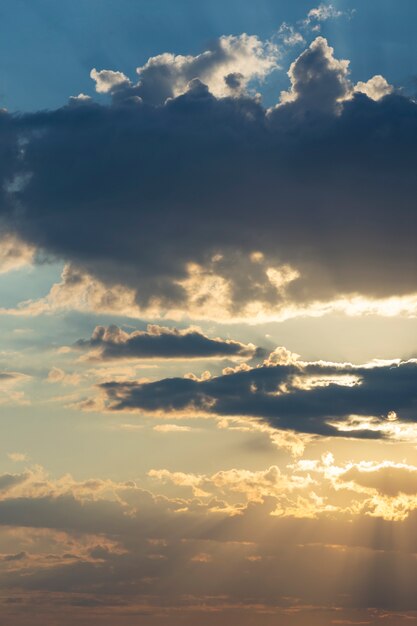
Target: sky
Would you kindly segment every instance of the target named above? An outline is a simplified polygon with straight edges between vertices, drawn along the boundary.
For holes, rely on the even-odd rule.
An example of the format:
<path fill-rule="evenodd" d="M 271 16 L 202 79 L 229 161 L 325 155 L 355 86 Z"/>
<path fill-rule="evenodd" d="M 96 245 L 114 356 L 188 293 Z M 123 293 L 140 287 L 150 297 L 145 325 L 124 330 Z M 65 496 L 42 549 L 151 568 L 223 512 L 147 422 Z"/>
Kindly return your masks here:
<path fill-rule="evenodd" d="M 298 0 L 1 0 L 0 9 L 0 607 L 2 626 L 138 626 L 226 626 L 318 626 L 366 624 L 392 626 L 417 622 L 417 542 L 417 297 L 416 206 L 417 77 L 416 8 L 415 0 Z"/>

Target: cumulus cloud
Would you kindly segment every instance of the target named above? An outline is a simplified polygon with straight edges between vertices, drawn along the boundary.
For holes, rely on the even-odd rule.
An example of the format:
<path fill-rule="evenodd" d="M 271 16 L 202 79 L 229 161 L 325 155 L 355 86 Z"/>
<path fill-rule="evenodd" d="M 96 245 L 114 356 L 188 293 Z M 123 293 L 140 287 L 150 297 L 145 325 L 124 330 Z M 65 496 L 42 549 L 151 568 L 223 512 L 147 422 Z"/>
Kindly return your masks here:
<path fill-rule="evenodd" d="M 226 98 L 201 73 L 181 95 L 174 94 L 157 106 L 127 97 L 128 87 L 118 86 L 111 104 L 103 105 L 87 100 L 52 111 L 14 117 L 2 112 L 4 142 L 15 140 L 17 159 L 0 160 L 0 174 L 5 181 L 26 174 L 20 185 L 3 189 L 2 219 L 24 242 L 47 253 L 48 257 L 68 260 L 65 285 L 55 288 L 48 298 L 25 309 L 33 312 L 73 305 L 75 297 L 99 310 L 148 311 L 177 320 L 185 311 L 213 318 L 255 317 L 267 309 L 271 315 L 296 307 L 307 307 L 354 298 L 382 299 L 411 297 L 416 292 L 412 202 L 415 195 L 414 164 L 417 108 L 414 102 L 393 92 L 380 97 L 386 88 L 373 78 L 365 93 L 357 93 L 350 82 L 347 61 L 339 61 L 325 39 L 319 37 L 290 67 L 291 86 L 278 106 L 266 112 L 258 100 L 242 94 Z M 219 43 L 221 56 L 242 49 L 257 58 L 255 41 L 237 38 Z M 241 83 L 242 67 L 227 67 L 228 89 Z M 18 151 L 19 140 L 25 149 Z"/>
<path fill-rule="evenodd" d="M 213 42 L 209 49 L 195 56 L 164 53 L 151 58 L 142 66 L 137 68 L 139 82 L 133 85 L 122 72 L 92 69 L 91 76 L 96 83 L 96 90 L 100 93 L 110 92 L 118 100 L 129 99 L 140 100 L 153 105 L 162 105 L 169 98 L 174 98 L 185 93 L 193 81 L 198 80 L 205 84 L 216 97 L 241 94 L 254 79 L 262 80 L 273 70 L 277 68 L 279 53 L 277 46 L 271 42 L 264 43 L 256 36 L 244 34 L 238 36 L 223 36 Z"/>
<path fill-rule="evenodd" d="M 264 365 L 204 379 L 188 378 L 174 378 L 142 383 L 117 381 L 100 385 L 107 398 L 107 407 L 112 411 L 131 410 L 153 412 L 174 412 L 220 416 L 244 416 L 260 418 L 279 429 L 320 435 L 365 438 L 401 438 L 401 428 L 391 418 L 393 410 L 401 423 L 414 425 L 417 420 L 417 410 L 415 389 L 417 373 L 417 362 L 413 360 L 402 362 L 377 363 L 361 366 L 334 363 L 298 361 L 295 355 L 280 349 Z"/>
<path fill-rule="evenodd" d="M 317 492 L 325 495 L 328 502 L 337 500 L 336 493 L 348 495 L 350 502 L 348 506 L 352 512 L 359 513 L 373 517 L 378 517 L 388 521 L 404 521 L 417 507 L 417 491 L 416 486 L 417 468 L 413 465 L 389 461 L 376 462 L 368 461 L 350 462 L 338 465 L 332 453 L 328 452 L 322 455 L 320 460 L 301 459 L 291 466 L 294 472 L 308 473 L 314 484 L 321 483 L 322 487 Z"/>
<path fill-rule="evenodd" d="M 129 80 L 122 72 L 109 70 L 103 70 L 99 71 L 95 68 L 93 68 L 90 73 L 90 77 L 95 81 L 96 85 L 96 91 L 99 93 L 107 93 L 112 91 L 122 85 L 129 85 Z"/>
<path fill-rule="evenodd" d="M 230 500 L 232 494 L 243 494 L 246 500 L 252 502 L 256 501 L 261 502 L 267 497 L 277 497 L 285 491 L 287 499 L 292 492 L 298 492 L 311 486 L 313 482 L 308 475 L 289 477 L 283 474 L 277 466 L 272 466 L 265 470 L 255 472 L 242 469 L 235 469 L 224 471 L 220 471 L 212 475 L 200 475 L 171 472 L 167 470 L 150 470 L 149 476 L 163 482 L 171 482 L 176 485 L 190 488 L 195 496 L 206 498 L 216 498 Z"/>
<path fill-rule="evenodd" d="M 108 327 L 98 326 L 94 329 L 91 339 L 78 341 L 74 347 L 82 349 L 90 349 L 86 359 L 93 360 L 134 359 L 162 358 L 169 359 L 250 358 L 261 352 L 252 344 L 246 345 L 232 340 L 212 339 L 203 334 L 200 330 L 191 328 L 182 330 L 149 324 L 146 331 L 133 331 L 129 333 L 114 325 Z"/>
<path fill-rule="evenodd" d="M 392 85 L 390 85 L 384 77 L 380 75 L 376 75 L 365 82 L 360 81 L 354 86 L 354 91 L 359 93 L 363 93 L 373 100 L 378 100 L 392 93 L 393 93 L 394 89 Z"/>
<path fill-rule="evenodd" d="M 341 110 L 339 104 L 348 98 L 351 88 L 349 80 L 349 60 L 337 60 L 334 56 L 334 50 L 323 37 L 317 37 L 309 47 L 292 64 L 288 73 L 291 83 L 291 90 L 281 93 L 281 103 L 295 102 L 298 108 L 306 112 L 316 111 L 334 113 Z"/>

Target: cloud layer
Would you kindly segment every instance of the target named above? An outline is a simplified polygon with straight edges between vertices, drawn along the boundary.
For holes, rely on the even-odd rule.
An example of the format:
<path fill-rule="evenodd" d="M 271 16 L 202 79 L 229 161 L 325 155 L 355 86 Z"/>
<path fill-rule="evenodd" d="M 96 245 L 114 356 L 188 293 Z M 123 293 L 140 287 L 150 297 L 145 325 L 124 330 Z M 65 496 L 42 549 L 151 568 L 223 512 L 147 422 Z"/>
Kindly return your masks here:
<path fill-rule="evenodd" d="M 118 621 L 144 614 L 159 624 L 169 616 L 171 623 L 184 623 L 184 615 L 196 611 L 200 622 L 215 612 L 216 623 L 230 623 L 231 611 L 239 611 L 263 624 L 265 615 L 278 620 L 294 613 L 304 617 L 297 624 L 308 623 L 310 612 L 360 610 L 373 606 L 375 618 L 380 610 L 387 622 L 389 610 L 416 611 L 415 587 L 416 563 L 412 555 L 416 549 L 415 526 L 417 501 L 415 488 L 410 488 L 410 479 L 416 475 L 417 467 L 391 464 L 350 464 L 339 467 L 330 454 L 317 461 L 303 460 L 282 472 L 275 465 L 260 471 L 233 469 L 202 476 L 154 469 L 149 476 L 155 488 L 173 484 L 181 496 L 155 495 L 136 483 L 96 479 L 77 481 L 68 475 L 53 481 L 41 467 L 29 468 L 22 474 L 0 476 L 0 546 L 7 542 L 8 552 L 0 551 L 0 582 L 5 593 L 0 600 L 3 615 L 13 614 L 13 623 L 23 623 L 27 604 L 53 616 L 58 608 L 73 619 L 78 606 L 82 609 L 83 624 L 94 623 L 98 615 Z M 370 572 L 389 572 L 394 566 L 407 575 L 400 579 L 374 574 L 372 589 L 365 588 Z M 387 472 L 391 475 L 389 494 L 385 488 Z M 389 516 L 390 509 L 399 516 Z"/>

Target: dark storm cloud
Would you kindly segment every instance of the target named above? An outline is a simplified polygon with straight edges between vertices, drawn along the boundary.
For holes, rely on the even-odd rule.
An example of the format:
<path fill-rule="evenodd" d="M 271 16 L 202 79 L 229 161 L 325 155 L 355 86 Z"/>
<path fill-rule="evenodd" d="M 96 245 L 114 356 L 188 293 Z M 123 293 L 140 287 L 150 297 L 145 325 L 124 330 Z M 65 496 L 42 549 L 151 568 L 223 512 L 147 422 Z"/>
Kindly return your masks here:
<path fill-rule="evenodd" d="M 236 357 L 249 358 L 259 354 L 263 352 L 252 345 L 246 345 L 233 340 L 211 339 L 195 329 L 178 330 L 149 324 L 147 331 L 135 331 L 128 334 L 115 325 L 107 327 L 97 326 L 89 340 L 79 340 L 76 344 L 77 348 L 94 350 L 89 357 L 93 360 L 162 358 L 166 359 L 211 358 L 231 358 Z"/>
<path fill-rule="evenodd" d="M 119 86 L 115 100 L 106 107 L 87 100 L 72 100 L 70 105 L 54 111 L 14 117 L 12 125 L 24 140 L 21 160 L 28 177 L 25 185 L 13 194 L 14 210 L 3 209 L 4 218 L 19 235 L 52 256 L 71 261 L 76 267 L 110 284 L 121 284 L 135 290 L 137 302 L 145 306 L 157 300 L 161 306 L 187 307 L 187 296 L 181 281 L 188 276 L 190 264 L 197 264 L 229 281 L 231 300 L 236 309 L 252 301 L 279 304 L 283 297 L 303 302 L 332 298 L 342 294 L 361 294 L 380 297 L 416 291 L 415 201 L 417 189 L 417 104 L 394 93 L 375 102 L 362 93 L 351 96 L 346 64 L 335 60 L 324 39 L 319 39 L 291 67 L 292 88 L 281 105 L 268 113 L 257 100 L 246 96 L 217 98 L 196 78 L 186 93 L 156 106 L 132 98 L 126 85 Z M 287 264 L 297 269 L 302 277 L 290 283 L 285 296 L 267 276 L 268 267 Z M 204 295 L 197 303 L 204 310 Z M 264 258 L 251 254 L 256 251 L 264 253 Z"/>
<path fill-rule="evenodd" d="M 350 416 L 374 417 L 383 421 L 390 416 L 417 422 L 417 362 L 410 361 L 394 365 L 367 367 L 348 365 L 343 367 L 321 364 L 299 364 L 264 366 L 246 371 L 241 371 L 201 381 L 187 378 L 172 378 L 149 383 L 121 382 L 110 382 L 101 385 L 107 396 L 109 406 L 112 410 L 171 411 L 184 411 L 207 412 L 216 416 L 251 416 L 261 418 L 278 428 L 313 434 L 374 438 L 382 437 L 381 429 L 372 430 L 364 428 L 341 433 L 333 423 L 343 421 Z"/>

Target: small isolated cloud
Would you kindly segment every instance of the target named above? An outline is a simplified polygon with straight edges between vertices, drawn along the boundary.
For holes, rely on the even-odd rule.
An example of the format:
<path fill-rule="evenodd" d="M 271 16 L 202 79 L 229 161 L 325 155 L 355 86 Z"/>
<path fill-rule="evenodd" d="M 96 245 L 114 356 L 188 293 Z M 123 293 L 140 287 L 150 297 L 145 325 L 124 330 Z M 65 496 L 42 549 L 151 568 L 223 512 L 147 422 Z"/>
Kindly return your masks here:
<path fill-rule="evenodd" d="M 335 19 L 341 17 L 344 13 L 344 12 L 335 8 L 334 5 L 330 4 L 321 3 L 318 7 L 312 9 L 308 12 L 307 19 L 308 22 L 316 21 L 320 22 L 327 21 L 331 19 Z"/>
<path fill-rule="evenodd" d="M 13 453 L 8 453 L 8 458 L 14 462 L 23 462 L 28 460 L 28 458 L 26 454 L 17 452 L 11 452 Z"/>
<path fill-rule="evenodd" d="M 68 373 L 61 369 L 62 368 L 54 367 L 49 371 L 46 381 L 49 383 L 60 383 L 66 385 L 77 385 L 80 383 L 81 377 L 78 373 Z"/>
<path fill-rule="evenodd" d="M 356 10 L 351 10 L 347 11 L 336 8 L 333 4 L 322 3 L 318 6 L 311 9 L 308 13 L 306 18 L 301 22 L 301 26 L 305 29 L 310 30 L 317 33 L 320 32 L 322 24 L 331 20 L 336 20 L 343 17 L 350 19 L 354 14 Z"/>
<path fill-rule="evenodd" d="M 217 338 L 212 339 L 204 335 L 200 330 L 191 328 L 182 330 L 149 324 L 146 331 L 135 331 L 128 333 L 114 325 L 108 327 L 96 326 L 90 340 L 79 340 L 76 344 L 77 348 L 91 350 L 87 355 L 87 359 L 101 361 L 117 359 L 182 359 L 241 358 L 248 359 L 258 354 L 259 350 L 252 344 L 243 344 L 236 341 Z"/>
<path fill-rule="evenodd" d="M 193 430 L 191 427 L 178 425 L 176 424 L 159 424 L 155 426 L 154 426 L 153 430 L 157 432 L 164 433 L 175 433 L 190 432 Z"/>
<path fill-rule="evenodd" d="M 78 105 L 82 105 L 83 103 L 87 103 L 91 102 L 92 98 L 89 96 L 83 93 L 79 93 L 79 94 L 75 96 L 71 96 L 69 100 L 70 105 L 76 106 Z"/>
<path fill-rule="evenodd" d="M 303 36 L 293 25 L 283 22 L 280 27 L 278 31 L 278 36 L 284 45 L 290 47 L 305 44 L 305 40 Z"/>

